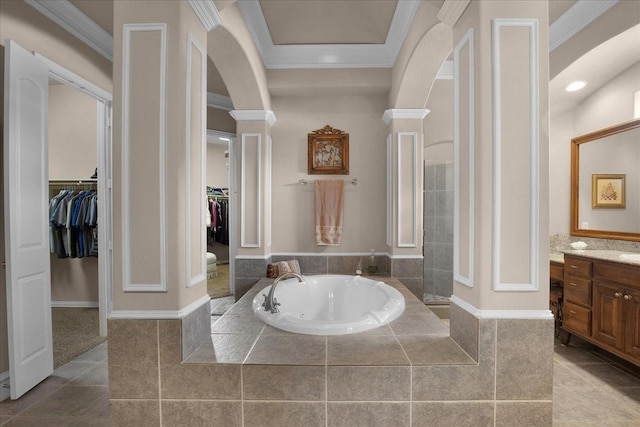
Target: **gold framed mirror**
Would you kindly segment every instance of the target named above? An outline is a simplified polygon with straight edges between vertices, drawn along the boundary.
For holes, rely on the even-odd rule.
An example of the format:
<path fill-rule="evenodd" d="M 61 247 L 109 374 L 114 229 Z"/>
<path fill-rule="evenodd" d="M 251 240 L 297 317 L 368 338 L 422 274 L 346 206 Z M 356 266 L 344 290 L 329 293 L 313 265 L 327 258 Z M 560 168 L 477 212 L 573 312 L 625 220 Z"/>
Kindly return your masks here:
<path fill-rule="evenodd" d="M 571 139 L 570 235 L 586 237 L 640 241 L 640 118 L 632 120 Z M 607 185 L 606 191 L 594 186 L 599 177 L 624 177 L 623 186 L 616 186 L 612 179 L 613 187 Z M 597 191 L 605 191 L 607 203 L 596 205 L 592 201 L 599 196 Z"/>

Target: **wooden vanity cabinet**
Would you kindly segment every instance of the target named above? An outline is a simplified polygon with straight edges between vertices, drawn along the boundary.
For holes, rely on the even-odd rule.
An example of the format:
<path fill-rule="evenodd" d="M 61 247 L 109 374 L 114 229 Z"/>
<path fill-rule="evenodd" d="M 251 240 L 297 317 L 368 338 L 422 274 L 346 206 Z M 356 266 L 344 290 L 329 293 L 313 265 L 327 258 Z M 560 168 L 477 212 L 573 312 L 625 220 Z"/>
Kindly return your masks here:
<path fill-rule="evenodd" d="M 591 306 L 591 273 L 592 263 L 588 260 L 567 256 L 565 254 L 564 283 L 564 287 L 563 328 L 570 332 L 575 333 L 581 336 L 591 336 L 591 317 L 592 313 Z"/>
<path fill-rule="evenodd" d="M 640 366 L 640 266 L 565 255 L 565 300 L 563 329 L 579 336 L 611 352 Z"/>

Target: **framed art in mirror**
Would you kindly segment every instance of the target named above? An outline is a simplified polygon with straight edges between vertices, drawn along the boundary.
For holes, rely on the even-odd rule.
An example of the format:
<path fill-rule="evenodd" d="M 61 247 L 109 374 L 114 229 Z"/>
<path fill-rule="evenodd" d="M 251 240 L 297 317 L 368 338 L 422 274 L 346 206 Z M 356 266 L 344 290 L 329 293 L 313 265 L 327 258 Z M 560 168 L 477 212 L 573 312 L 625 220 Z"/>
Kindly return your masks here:
<path fill-rule="evenodd" d="M 349 134 L 327 125 L 325 127 L 314 131 L 308 134 L 308 174 L 324 174 L 345 175 L 349 175 Z"/>
<path fill-rule="evenodd" d="M 628 121 L 573 138 L 571 144 L 570 235 L 577 236 L 634 241 L 640 242 L 640 169 L 637 164 L 640 157 L 640 118 Z"/>

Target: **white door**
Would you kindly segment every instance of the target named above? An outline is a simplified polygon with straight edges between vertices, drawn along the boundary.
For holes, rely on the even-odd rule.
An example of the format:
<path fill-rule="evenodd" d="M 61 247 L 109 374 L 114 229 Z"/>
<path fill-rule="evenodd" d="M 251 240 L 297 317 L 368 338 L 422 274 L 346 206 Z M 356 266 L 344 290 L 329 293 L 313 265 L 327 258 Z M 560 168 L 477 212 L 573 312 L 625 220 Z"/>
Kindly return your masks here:
<path fill-rule="evenodd" d="M 8 40 L 5 46 L 5 94 L 4 145 L 5 247 L 7 259 L 6 278 L 11 399 L 16 399 L 50 375 L 53 371 L 48 213 L 48 155 L 47 151 L 48 69 L 41 61 L 14 42 Z"/>

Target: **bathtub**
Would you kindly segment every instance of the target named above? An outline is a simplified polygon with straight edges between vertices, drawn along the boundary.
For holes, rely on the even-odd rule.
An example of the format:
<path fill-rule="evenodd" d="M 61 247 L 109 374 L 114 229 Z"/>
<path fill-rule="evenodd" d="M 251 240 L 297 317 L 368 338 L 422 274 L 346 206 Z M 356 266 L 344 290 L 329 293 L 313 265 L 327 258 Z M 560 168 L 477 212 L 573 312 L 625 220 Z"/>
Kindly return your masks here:
<path fill-rule="evenodd" d="M 269 293 L 271 286 L 262 289 L 253 300 L 253 309 L 256 316 L 271 326 L 290 332 L 314 335 L 342 335 L 370 330 L 386 324 L 396 319 L 403 313 L 405 306 L 404 298 L 400 292 L 385 283 L 358 276 L 338 275 L 305 276 L 305 282 L 300 282 L 295 278 L 279 281 L 274 294 L 280 304 L 278 313 L 270 313 L 262 307 L 265 297 Z"/>

